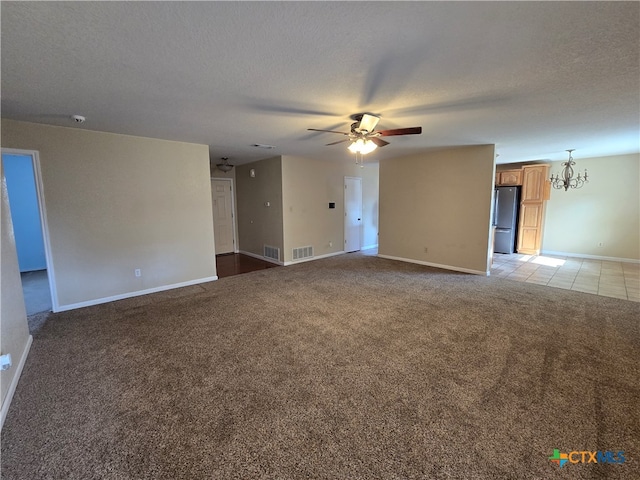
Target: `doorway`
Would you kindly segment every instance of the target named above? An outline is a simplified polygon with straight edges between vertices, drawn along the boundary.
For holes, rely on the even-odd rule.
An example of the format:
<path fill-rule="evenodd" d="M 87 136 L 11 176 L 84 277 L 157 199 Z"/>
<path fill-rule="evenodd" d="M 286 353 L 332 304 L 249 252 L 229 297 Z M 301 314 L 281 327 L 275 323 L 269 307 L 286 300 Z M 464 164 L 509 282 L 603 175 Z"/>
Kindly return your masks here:
<path fill-rule="evenodd" d="M 21 276 L 26 311 L 28 315 L 55 310 L 53 274 L 50 264 L 50 249 L 40 171 L 39 159 L 37 151 L 2 149 L 2 162 L 11 214 L 19 268 Z"/>
<path fill-rule="evenodd" d="M 211 178 L 214 233 L 215 251 L 216 255 L 232 253 L 235 252 L 235 224 L 232 179 L 220 178 Z"/>
<path fill-rule="evenodd" d="M 345 252 L 361 251 L 362 223 L 362 179 L 359 177 L 344 177 L 344 204 L 345 212 L 344 235 L 344 248 Z"/>

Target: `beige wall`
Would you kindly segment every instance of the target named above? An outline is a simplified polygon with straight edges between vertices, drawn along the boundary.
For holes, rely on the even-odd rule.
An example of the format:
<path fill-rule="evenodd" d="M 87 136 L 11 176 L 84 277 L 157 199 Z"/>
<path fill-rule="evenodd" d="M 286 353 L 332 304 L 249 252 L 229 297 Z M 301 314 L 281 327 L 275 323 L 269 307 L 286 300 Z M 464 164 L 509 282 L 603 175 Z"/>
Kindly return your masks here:
<path fill-rule="evenodd" d="M 316 257 L 344 251 L 344 176 L 362 177 L 362 169 L 353 162 L 340 162 L 324 161 L 292 156 L 283 156 L 282 170 L 283 186 L 285 262 L 293 261 L 292 248 L 314 246 L 314 257 Z M 328 202 L 335 202 L 337 208 L 329 209 Z"/>
<path fill-rule="evenodd" d="M 365 165 L 360 171 L 362 176 L 363 212 L 363 233 L 362 242 L 363 248 L 368 248 L 378 246 L 379 208 L 379 163 Z"/>
<path fill-rule="evenodd" d="M 380 161 L 380 214 L 379 254 L 421 263 L 445 266 L 458 270 L 485 273 L 489 270 L 490 217 L 495 165 L 494 158 L 494 144 L 449 149 Z"/>
<path fill-rule="evenodd" d="M 551 198 L 547 203 L 542 247 L 544 252 L 554 252 L 640 260 L 640 154 L 583 159 L 574 157 L 576 174 L 587 169 L 590 178 L 589 183 L 579 189 L 559 190 L 552 189 Z M 552 162 L 550 173 L 559 173 L 562 167 L 560 162 Z M 597 245 L 603 243 L 602 248 Z"/>
<path fill-rule="evenodd" d="M 242 165 L 236 166 L 236 185 L 237 213 L 239 250 L 262 257 L 263 253 L 263 246 L 267 245 L 279 248 L 282 262 L 284 243 L 283 238 L 282 195 L 282 159 L 278 156 Z M 250 169 L 255 170 L 255 177 L 250 177 Z M 270 206 L 266 207 L 265 202 L 269 202 Z"/>
<path fill-rule="evenodd" d="M 30 342 L 28 327 L 14 238 L 5 180 L 0 161 L 1 187 L 1 213 L 0 240 L 1 244 L 0 301 L 0 354 L 11 354 L 13 366 L 7 370 L 0 372 L 0 402 L 3 422 L 11 399 L 6 396 L 9 392 L 11 385 L 17 383 L 21 362 L 26 356 Z"/>
<path fill-rule="evenodd" d="M 200 145 L 12 121 L 2 119 L 2 146 L 7 148 L 30 149 L 39 151 L 57 295 L 53 302 L 61 309 L 102 301 L 113 297 L 128 296 L 141 292 L 211 279 L 216 276 L 215 264 L 208 146 Z M 136 268 L 142 269 L 142 276 L 137 278 L 133 275 Z"/>
<path fill-rule="evenodd" d="M 363 181 L 363 247 L 366 240 L 372 241 L 377 238 L 378 165 L 371 165 L 361 168 L 353 162 L 340 162 L 322 161 L 292 156 L 282 156 L 242 165 L 236 167 L 238 226 L 241 251 L 263 256 L 263 244 L 279 247 L 281 251 L 281 263 L 293 262 L 292 248 L 313 246 L 315 257 L 343 252 L 344 236 L 344 176 L 362 177 Z M 336 209 L 328 209 L 329 202 L 336 202 Z M 252 179 L 249 174 L 250 169 L 255 169 L 256 177 Z M 269 200 L 270 208 L 264 205 Z"/>

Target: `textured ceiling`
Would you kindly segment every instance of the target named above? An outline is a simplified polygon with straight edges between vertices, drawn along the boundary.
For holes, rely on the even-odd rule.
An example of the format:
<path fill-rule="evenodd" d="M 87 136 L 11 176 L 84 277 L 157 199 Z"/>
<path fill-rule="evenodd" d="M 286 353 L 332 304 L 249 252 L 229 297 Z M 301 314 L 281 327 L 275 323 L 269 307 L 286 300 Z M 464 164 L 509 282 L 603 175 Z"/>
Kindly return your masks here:
<path fill-rule="evenodd" d="M 575 148 L 575 159 L 634 152 L 639 150 L 640 80 L 640 3 L 634 2 L 16 2 L 1 1 L 2 117 L 57 125 L 74 126 L 68 116 L 78 113 L 88 118 L 79 128 L 209 144 L 212 158 L 227 157 L 236 164 L 279 154 L 338 160 L 351 158 L 344 145 L 323 146 L 341 138 L 336 134 L 308 132 L 307 128 L 348 131 L 353 113 L 371 112 L 382 116 L 378 129 L 423 126 L 423 135 L 387 138 L 392 143 L 370 155 L 371 159 L 391 158 L 428 148 L 473 144 L 496 143 L 499 162 L 566 159 L 565 149 Z M 271 151 L 251 147 L 254 143 L 276 145 Z"/>

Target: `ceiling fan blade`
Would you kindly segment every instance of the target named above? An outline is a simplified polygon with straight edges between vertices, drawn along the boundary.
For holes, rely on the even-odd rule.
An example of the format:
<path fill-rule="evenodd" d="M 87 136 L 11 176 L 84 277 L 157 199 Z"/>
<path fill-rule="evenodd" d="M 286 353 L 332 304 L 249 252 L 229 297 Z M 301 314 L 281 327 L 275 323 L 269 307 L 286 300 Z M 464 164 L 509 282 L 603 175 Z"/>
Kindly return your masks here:
<path fill-rule="evenodd" d="M 350 139 L 345 139 L 343 140 L 342 140 L 334 142 L 327 144 L 325 145 L 328 146 L 334 145 L 345 142 L 350 141 Z"/>
<path fill-rule="evenodd" d="M 422 127 L 412 127 L 410 128 L 404 128 L 388 130 L 380 131 L 376 132 L 381 136 L 396 136 L 400 135 L 421 134 L 422 132 Z"/>
<path fill-rule="evenodd" d="M 368 132 L 374 132 L 375 127 L 381 118 L 371 115 L 367 114 L 363 114 L 358 127 L 361 130 L 365 130 Z"/>
<path fill-rule="evenodd" d="M 349 135 L 349 133 L 342 132 L 330 130 L 326 130 L 309 128 L 308 131 L 313 131 L 322 132 L 335 133 L 345 135 Z"/>
<path fill-rule="evenodd" d="M 389 142 L 377 137 L 370 137 L 369 139 L 379 147 L 382 147 L 389 144 Z"/>

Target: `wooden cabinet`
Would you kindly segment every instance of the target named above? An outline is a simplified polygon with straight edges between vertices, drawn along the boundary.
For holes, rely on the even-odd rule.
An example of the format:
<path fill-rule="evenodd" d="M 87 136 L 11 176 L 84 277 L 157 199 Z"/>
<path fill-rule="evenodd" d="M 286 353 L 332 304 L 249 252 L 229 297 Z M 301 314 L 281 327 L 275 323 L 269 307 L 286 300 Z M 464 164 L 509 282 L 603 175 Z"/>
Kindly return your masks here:
<path fill-rule="evenodd" d="M 522 181 L 521 200 L 518 231 L 518 244 L 517 249 L 518 253 L 536 255 L 540 254 L 543 226 L 545 203 L 548 198 L 548 177 L 549 165 L 543 164 L 527 165 L 522 168 Z"/>
<path fill-rule="evenodd" d="M 522 172 L 521 168 L 516 170 L 506 170 L 497 172 L 496 185 L 501 186 L 505 186 L 522 185 Z"/>
<path fill-rule="evenodd" d="M 521 202 L 538 202 L 544 200 L 544 193 L 545 183 L 548 172 L 548 166 L 542 165 L 523 166 L 523 174 L 522 193 Z"/>
<path fill-rule="evenodd" d="M 539 254 L 541 242 L 543 216 L 544 206 L 542 202 L 529 203 L 522 204 L 520 208 L 520 222 L 518 230 L 518 245 L 517 249 L 518 253 L 529 254 Z"/>
<path fill-rule="evenodd" d="M 540 253 L 543 229 L 545 203 L 550 197 L 549 164 L 524 165 L 521 169 L 496 171 L 496 186 L 514 186 L 521 185 L 520 209 L 517 240 L 517 253 L 536 255 Z"/>

